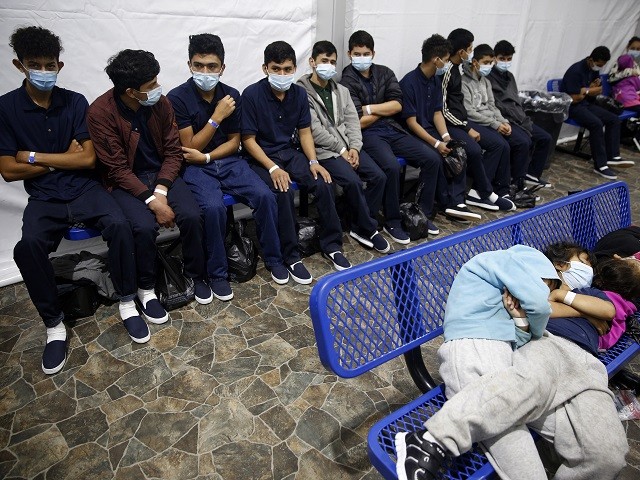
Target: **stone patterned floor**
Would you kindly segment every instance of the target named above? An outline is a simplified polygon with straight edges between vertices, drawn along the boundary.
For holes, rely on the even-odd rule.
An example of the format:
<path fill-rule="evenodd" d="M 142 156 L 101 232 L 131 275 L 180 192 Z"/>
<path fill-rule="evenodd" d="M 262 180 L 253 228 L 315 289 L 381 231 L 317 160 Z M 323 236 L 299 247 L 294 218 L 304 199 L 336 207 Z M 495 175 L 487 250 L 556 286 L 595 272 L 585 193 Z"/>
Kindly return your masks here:
<path fill-rule="evenodd" d="M 22 284 L 0 289 L 0 478 L 73 479 L 359 479 L 371 480 L 380 478 L 367 459 L 366 432 L 375 421 L 419 395 L 399 359 L 356 379 L 342 380 L 326 371 L 319 362 L 308 312 L 308 296 L 312 286 L 275 286 L 262 267 L 252 281 L 234 287 L 235 299 L 228 303 L 216 301 L 207 306 L 191 305 L 171 313 L 171 321 L 161 326 L 151 325 L 152 340 L 146 345 L 132 344 L 120 323 L 115 306 L 101 307 L 94 317 L 79 320 L 70 331 L 70 355 L 62 373 L 49 377 L 39 367 L 44 338 L 43 326 Z M 556 187 L 544 191 L 544 202 L 565 195 L 567 191 L 602 183 L 587 162 L 557 153 L 547 176 Z M 640 477 L 640 422 L 626 422 L 631 450 L 627 467 L 620 478 L 629 479 Z M 620 172 L 620 177 L 631 185 L 636 224 L 640 210 L 640 166 Z M 345 251 L 354 263 L 364 262 L 376 256 L 345 237 Z M 306 262 L 316 278 L 331 271 L 328 263 L 317 255 Z M 438 216 L 441 237 L 461 228 Z M 433 372 L 436 343 L 424 349 Z M 640 155 L 626 149 L 622 153 L 640 163 Z M 500 216 L 485 214 L 485 221 Z M 633 366 L 640 372 L 639 360 Z"/>

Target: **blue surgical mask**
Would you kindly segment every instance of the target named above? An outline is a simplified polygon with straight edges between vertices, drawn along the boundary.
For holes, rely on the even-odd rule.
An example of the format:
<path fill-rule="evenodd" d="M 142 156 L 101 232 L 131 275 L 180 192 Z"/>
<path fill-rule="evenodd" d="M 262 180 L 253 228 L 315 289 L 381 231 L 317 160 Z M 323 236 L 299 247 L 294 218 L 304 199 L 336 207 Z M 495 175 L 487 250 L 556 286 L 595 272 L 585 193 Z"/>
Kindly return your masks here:
<path fill-rule="evenodd" d="M 640 56 L 640 50 L 628 50 L 628 52 L 627 53 L 636 59 L 638 59 Z"/>
<path fill-rule="evenodd" d="M 162 86 L 158 84 L 158 87 L 146 92 L 139 92 L 142 93 L 146 93 L 148 99 L 144 100 L 137 99 L 139 103 L 144 106 L 152 106 L 158 102 L 161 97 L 162 93 Z"/>
<path fill-rule="evenodd" d="M 361 72 L 368 70 L 372 64 L 372 56 L 355 56 L 351 58 L 351 63 L 353 67 L 357 70 Z"/>
<path fill-rule="evenodd" d="M 443 67 L 439 68 L 437 68 L 436 73 L 436 75 L 443 75 L 448 71 L 451 66 L 451 62 L 447 62 Z"/>
<path fill-rule="evenodd" d="M 479 73 L 481 76 L 485 76 L 489 75 L 493 67 L 493 65 L 480 65 L 479 68 Z"/>
<path fill-rule="evenodd" d="M 208 92 L 214 89 L 218 83 L 220 77 L 220 73 L 208 73 L 192 72 L 192 77 L 197 86 L 202 90 Z"/>
<path fill-rule="evenodd" d="M 323 80 L 329 80 L 336 75 L 336 68 L 333 64 L 325 63 L 316 65 L 316 72 L 319 78 Z"/>
<path fill-rule="evenodd" d="M 473 51 L 470 53 L 467 52 L 467 58 L 462 61 L 468 64 L 472 62 L 473 58 Z"/>
<path fill-rule="evenodd" d="M 268 75 L 268 80 L 270 84 L 275 90 L 283 92 L 289 89 L 293 83 L 294 79 L 294 74 L 286 75 L 281 75 L 270 73 Z"/>
<path fill-rule="evenodd" d="M 567 285 L 573 290 L 573 289 L 590 287 L 594 276 L 593 269 L 591 266 L 578 261 L 571 261 L 569 269 L 561 273 L 562 280 Z"/>
<path fill-rule="evenodd" d="M 56 83 L 58 71 L 28 70 L 28 81 L 37 89 L 41 91 L 51 91 Z"/>
<path fill-rule="evenodd" d="M 497 61 L 496 65 L 496 69 L 501 72 L 505 72 L 509 70 L 511 68 L 512 64 L 512 62 L 501 61 Z"/>

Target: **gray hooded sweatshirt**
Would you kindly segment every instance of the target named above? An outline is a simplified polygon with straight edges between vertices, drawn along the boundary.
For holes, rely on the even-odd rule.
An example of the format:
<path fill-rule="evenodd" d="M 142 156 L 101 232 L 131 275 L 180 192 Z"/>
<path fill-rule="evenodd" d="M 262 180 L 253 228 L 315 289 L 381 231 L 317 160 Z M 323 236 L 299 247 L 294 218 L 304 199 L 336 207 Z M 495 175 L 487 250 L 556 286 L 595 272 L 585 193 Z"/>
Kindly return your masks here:
<path fill-rule="evenodd" d="M 315 144 L 318 161 L 339 156 L 343 149 L 354 149 L 359 152 L 362 147 L 362 138 L 359 117 L 348 89 L 332 80 L 328 80 L 331 87 L 334 114 L 336 118 L 331 118 L 322 100 L 310 82 L 311 73 L 300 78 L 297 83 L 307 90 L 311 116 L 311 130 Z"/>
<path fill-rule="evenodd" d="M 467 64 L 463 66 L 462 89 L 464 97 L 464 105 L 468 114 L 468 119 L 478 124 L 490 127 L 496 129 L 503 123 L 510 123 L 507 119 L 503 117 L 500 111 L 496 106 L 490 81 L 486 78 L 473 71 L 471 65 Z"/>

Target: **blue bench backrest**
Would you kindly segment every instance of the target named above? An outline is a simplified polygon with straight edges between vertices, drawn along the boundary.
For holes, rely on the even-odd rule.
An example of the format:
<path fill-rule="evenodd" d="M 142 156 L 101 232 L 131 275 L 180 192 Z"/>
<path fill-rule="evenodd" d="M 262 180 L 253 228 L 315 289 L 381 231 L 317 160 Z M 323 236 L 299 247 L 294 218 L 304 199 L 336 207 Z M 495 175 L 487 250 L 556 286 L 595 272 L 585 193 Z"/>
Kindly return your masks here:
<path fill-rule="evenodd" d="M 547 81 L 547 91 L 550 92 L 560 92 L 562 91 L 563 83 L 562 79 L 558 78 L 559 79 L 552 79 Z"/>
<path fill-rule="evenodd" d="M 498 220 L 323 277 L 313 289 L 310 298 L 310 310 L 321 360 L 324 366 L 342 377 L 355 377 L 441 334 L 445 306 L 450 286 L 461 265 L 480 252 L 507 248 L 522 243 L 542 250 L 553 242 L 572 240 L 591 250 L 599 238 L 612 231 L 630 225 L 630 208 L 628 188 L 622 181 L 607 184 Z"/>

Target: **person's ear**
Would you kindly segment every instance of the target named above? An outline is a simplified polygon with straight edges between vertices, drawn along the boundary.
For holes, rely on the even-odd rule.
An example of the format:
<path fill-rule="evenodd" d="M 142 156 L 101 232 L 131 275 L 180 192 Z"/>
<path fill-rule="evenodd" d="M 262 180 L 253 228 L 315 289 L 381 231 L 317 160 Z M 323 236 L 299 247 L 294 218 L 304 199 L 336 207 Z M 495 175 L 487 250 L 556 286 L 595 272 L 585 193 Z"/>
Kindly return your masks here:
<path fill-rule="evenodd" d="M 225 69 L 226 65 L 224 63 L 221 67 L 219 74 L 221 77 Z"/>
<path fill-rule="evenodd" d="M 266 75 L 268 75 L 268 72 L 267 67 L 264 63 L 262 66 L 263 72 Z"/>
<path fill-rule="evenodd" d="M 58 73 L 64 66 L 64 62 L 59 61 L 57 62 L 58 64 Z"/>
<path fill-rule="evenodd" d="M 22 73 L 27 73 L 25 69 L 21 63 L 18 59 L 13 59 L 12 62 L 15 67 Z"/>

